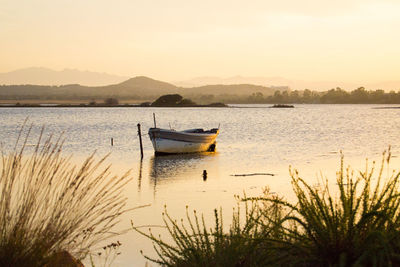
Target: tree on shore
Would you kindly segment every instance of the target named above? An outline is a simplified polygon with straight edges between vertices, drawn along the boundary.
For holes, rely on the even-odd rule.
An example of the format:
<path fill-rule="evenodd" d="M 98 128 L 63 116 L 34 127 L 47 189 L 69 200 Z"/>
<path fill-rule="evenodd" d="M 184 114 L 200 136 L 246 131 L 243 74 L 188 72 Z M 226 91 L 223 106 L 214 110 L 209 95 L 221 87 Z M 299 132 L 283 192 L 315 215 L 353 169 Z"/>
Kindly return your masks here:
<path fill-rule="evenodd" d="M 104 103 L 107 105 L 117 105 L 119 104 L 119 100 L 115 98 L 108 98 L 104 100 Z"/>

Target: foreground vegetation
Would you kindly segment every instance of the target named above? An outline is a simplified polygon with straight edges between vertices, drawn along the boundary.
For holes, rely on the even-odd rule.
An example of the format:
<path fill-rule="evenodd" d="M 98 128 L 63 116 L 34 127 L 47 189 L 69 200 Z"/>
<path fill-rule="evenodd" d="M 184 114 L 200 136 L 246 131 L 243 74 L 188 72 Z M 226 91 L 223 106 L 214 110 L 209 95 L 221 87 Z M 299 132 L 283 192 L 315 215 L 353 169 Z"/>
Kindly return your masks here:
<path fill-rule="evenodd" d="M 400 265 L 400 207 L 399 172 L 389 173 L 390 151 L 383 156 L 380 168 L 372 167 L 356 173 L 349 167 L 345 169 L 342 158 L 335 186 L 328 185 L 328 180 L 323 181 L 321 186 L 313 187 L 300 177 L 297 171 L 291 171 L 293 189 L 296 199 L 293 203 L 265 192 L 260 198 L 242 198 L 241 203 L 246 211 L 241 216 L 240 209 L 234 212 L 233 221 L 228 230 L 224 232 L 221 213 L 215 210 L 215 225 L 212 229 L 207 227 L 202 216 L 187 214 L 187 222 L 178 223 L 165 212 L 164 221 L 173 242 L 167 242 L 151 233 L 146 233 L 135 227 L 133 228 L 153 241 L 159 258 L 147 258 L 164 266 L 396 266 Z M 384 170 L 387 170 L 387 177 L 383 178 Z"/>
<path fill-rule="evenodd" d="M 57 256 L 72 255 L 77 259 L 82 259 L 87 256 L 94 245 L 116 234 L 113 229 L 117 222 L 120 215 L 126 211 L 126 199 L 121 193 L 124 185 L 129 181 L 128 173 L 120 177 L 110 177 L 109 167 L 102 167 L 106 156 L 100 160 L 95 160 L 93 155 L 87 158 L 83 164 L 77 167 L 72 164 L 70 159 L 61 155 L 62 143 L 60 139 L 53 141 L 51 137 L 43 142 L 40 137 L 36 145 L 32 148 L 26 146 L 30 130 L 25 128 L 27 132 L 25 138 L 23 128 L 13 151 L 9 153 L 2 151 L 2 161 L 0 167 L 0 266 L 57 266 Z"/>

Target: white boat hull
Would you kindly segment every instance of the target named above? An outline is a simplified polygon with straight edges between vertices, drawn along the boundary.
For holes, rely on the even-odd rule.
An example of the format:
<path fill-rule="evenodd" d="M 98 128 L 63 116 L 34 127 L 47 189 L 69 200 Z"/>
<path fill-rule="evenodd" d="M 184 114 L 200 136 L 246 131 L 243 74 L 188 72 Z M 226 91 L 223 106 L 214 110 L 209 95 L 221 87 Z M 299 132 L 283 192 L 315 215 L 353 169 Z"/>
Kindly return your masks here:
<path fill-rule="evenodd" d="M 164 153 L 168 154 L 189 153 L 205 152 L 210 151 L 214 151 L 216 143 L 215 141 L 212 143 L 199 143 L 185 142 L 167 139 L 157 138 L 152 140 L 152 143 L 156 154 Z"/>
<path fill-rule="evenodd" d="M 177 131 L 164 129 L 154 128 L 149 128 L 149 136 L 151 140 L 156 154 L 168 154 L 189 153 L 204 152 L 208 151 L 212 152 L 215 151 L 216 141 L 219 131 L 220 130 L 215 128 L 208 131 L 204 131 L 203 129 L 194 129 L 183 131 Z"/>

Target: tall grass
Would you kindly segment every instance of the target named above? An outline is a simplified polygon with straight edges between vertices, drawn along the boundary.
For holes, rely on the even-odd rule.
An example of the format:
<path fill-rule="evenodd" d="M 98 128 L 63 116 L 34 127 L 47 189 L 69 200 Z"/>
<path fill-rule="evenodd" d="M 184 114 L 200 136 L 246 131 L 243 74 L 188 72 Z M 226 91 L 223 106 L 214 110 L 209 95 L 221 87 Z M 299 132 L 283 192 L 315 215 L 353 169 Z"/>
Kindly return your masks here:
<path fill-rule="evenodd" d="M 104 162 L 107 157 L 95 161 L 94 154 L 88 157 L 81 165 L 77 166 L 71 163 L 71 157 L 64 157 L 61 152 L 63 143 L 60 138 L 54 141 L 51 137 L 42 142 L 42 133 L 33 149 L 28 152 L 26 144 L 30 134 L 30 130 L 23 127 L 21 131 L 13 151 L 6 153 L 2 150 L 2 158 L 0 176 L 0 266 L 45 266 L 56 252 L 67 251 L 79 259 L 83 259 L 95 244 L 116 234 L 112 230 L 119 220 L 119 216 L 126 211 L 126 199 L 121 193 L 125 184 L 130 180 L 128 172 L 119 177 L 110 175 L 110 166 L 104 166 Z"/>
<path fill-rule="evenodd" d="M 246 208 L 244 223 L 240 224 L 240 216 L 234 212 L 233 222 L 227 232 L 223 231 L 220 221 L 220 216 L 216 213 L 214 230 L 207 230 L 203 220 L 200 226 L 196 215 L 194 224 L 188 216 L 188 224 L 179 224 L 167 215 L 165 223 L 173 242 L 168 243 L 151 234 L 141 233 L 153 240 L 159 259 L 151 259 L 164 266 L 396 266 L 400 265 L 400 207 L 399 172 L 389 173 L 389 164 L 391 155 L 389 150 L 383 157 L 379 168 L 374 165 L 369 169 L 368 164 L 364 171 L 355 172 L 349 167 L 345 169 L 342 155 L 335 186 L 329 185 L 327 180 L 322 181 L 322 187 L 313 187 L 300 177 L 297 171 L 290 171 L 295 199 L 293 203 L 267 193 L 259 197 L 242 199 L 251 209 Z M 382 177 L 386 167 L 388 176 Z"/>

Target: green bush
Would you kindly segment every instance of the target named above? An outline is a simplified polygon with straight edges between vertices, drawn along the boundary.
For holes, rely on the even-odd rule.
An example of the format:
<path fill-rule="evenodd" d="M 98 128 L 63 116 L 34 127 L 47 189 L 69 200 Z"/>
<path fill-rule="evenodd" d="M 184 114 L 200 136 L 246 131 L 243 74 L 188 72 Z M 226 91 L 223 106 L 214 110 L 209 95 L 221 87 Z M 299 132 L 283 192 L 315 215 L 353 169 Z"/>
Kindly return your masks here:
<path fill-rule="evenodd" d="M 157 260 L 146 256 L 144 257 L 151 261 L 166 266 L 264 266 L 268 261 L 260 251 L 265 241 L 266 237 L 271 236 L 273 228 L 271 224 L 266 231 L 266 225 L 257 224 L 257 221 L 260 216 L 254 205 L 246 205 L 245 208 L 246 213 L 242 215 L 240 211 L 240 206 L 233 212 L 232 223 L 227 232 L 224 231 L 222 216 L 222 211 L 214 210 L 215 224 L 213 228 L 208 228 L 205 223 L 203 216 L 199 217 L 194 210 L 192 217 L 186 209 L 187 219 L 186 226 L 182 219 L 180 224 L 169 216 L 167 212 L 163 213 L 164 221 L 167 230 L 174 243 L 169 244 L 162 240 L 161 236 L 157 237 L 152 234 L 151 229 L 146 233 L 140 230 L 140 227 L 132 226 L 135 230 L 153 241 L 155 250 L 158 256 Z"/>
<path fill-rule="evenodd" d="M 372 168 L 366 167 L 365 171 L 356 173 L 349 167 L 345 169 L 342 155 L 340 169 L 337 175 L 337 186 L 330 187 L 326 179 L 319 188 L 311 186 L 300 177 L 297 171 L 290 171 L 293 189 L 296 197 L 295 204 L 270 194 L 266 191 L 263 196 L 255 198 L 242 198 L 247 207 L 243 219 L 238 210 L 233 213 L 233 222 L 227 232 L 223 231 L 220 213 L 215 212 L 215 229 L 207 229 L 203 217 L 200 224 L 198 217 L 194 213 L 194 220 L 187 214 L 187 223 L 179 224 L 165 212 L 164 221 L 173 242 L 169 244 L 151 233 L 147 234 L 134 227 L 134 229 L 152 240 L 159 259 L 149 259 L 164 266 L 400 266 L 400 208 L 399 172 L 389 173 L 389 163 L 391 155 L 389 150 L 389 154 L 384 154 L 380 168 L 376 169 L 374 163 Z M 388 171 L 388 177 L 384 180 L 383 175 L 385 167 Z"/>
<path fill-rule="evenodd" d="M 277 253 L 276 263 L 280 265 L 305 266 L 384 266 L 399 265 L 399 234 L 400 219 L 399 215 L 400 195 L 398 178 L 400 174 L 395 172 L 386 179 L 381 178 L 386 163 L 389 164 L 390 158 L 390 150 L 389 155 L 383 158 L 381 166 L 378 171 L 373 167 L 355 175 L 349 166 L 345 171 L 342 157 L 340 170 L 337 175 L 337 188 L 330 189 L 327 181 L 322 182 L 323 188 L 313 187 L 308 184 L 299 176 L 297 171 L 291 172 L 293 189 L 298 202 L 294 204 L 274 198 L 259 198 L 258 200 L 273 203 L 288 211 L 288 215 L 282 218 L 282 238 L 273 241 L 273 248 Z"/>

